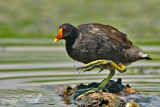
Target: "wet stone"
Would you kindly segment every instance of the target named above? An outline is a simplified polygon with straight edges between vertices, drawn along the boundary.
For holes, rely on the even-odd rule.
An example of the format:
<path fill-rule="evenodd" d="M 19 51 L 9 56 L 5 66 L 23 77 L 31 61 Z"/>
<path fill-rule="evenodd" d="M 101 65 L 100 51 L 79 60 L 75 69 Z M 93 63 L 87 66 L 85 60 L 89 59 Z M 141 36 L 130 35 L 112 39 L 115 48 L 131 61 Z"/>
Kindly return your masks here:
<path fill-rule="evenodd" d="M 122 81 L 120 77 L 117 81 L 110 80 L 108 84 L 106 85 L 106 89 L 108 89 L 110 93 L 106 92 L 95 92 L 84 94 L 85 92 L 87 92 L 93 88 L 98 88 L 98 87 L 100 83 L 98 83 L 94 82 L 87 85 L 82 84 L 79 84 L 73 88 L 72 87 L 67 85 L 65 86 L 58 86 L 54 87 L 53 91 L 63 98 L 64 102 L 67 104 L 75 104 L 79 107 L 140 107 L 139 102 L 145 102 L 149 103 L 149 98 L 145 98 L 139 95 L 141 94 L 137 92 L 130 87 L 129 84 L 125 85 L 122 85 Z M 85 95 L 81 96 L 83 94 Z M 129 105 L 131 106 L 126 106 Z"/>

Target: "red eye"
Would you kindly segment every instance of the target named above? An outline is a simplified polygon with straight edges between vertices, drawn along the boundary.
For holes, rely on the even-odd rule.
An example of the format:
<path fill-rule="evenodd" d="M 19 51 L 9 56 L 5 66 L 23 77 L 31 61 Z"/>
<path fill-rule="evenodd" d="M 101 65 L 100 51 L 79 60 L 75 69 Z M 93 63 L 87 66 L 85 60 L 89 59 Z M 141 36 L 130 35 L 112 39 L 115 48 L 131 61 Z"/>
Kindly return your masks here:
<path fill-rule="evenodd" d="M 69 32 L 69 29 L 66 29 L 67 32 Z"/>

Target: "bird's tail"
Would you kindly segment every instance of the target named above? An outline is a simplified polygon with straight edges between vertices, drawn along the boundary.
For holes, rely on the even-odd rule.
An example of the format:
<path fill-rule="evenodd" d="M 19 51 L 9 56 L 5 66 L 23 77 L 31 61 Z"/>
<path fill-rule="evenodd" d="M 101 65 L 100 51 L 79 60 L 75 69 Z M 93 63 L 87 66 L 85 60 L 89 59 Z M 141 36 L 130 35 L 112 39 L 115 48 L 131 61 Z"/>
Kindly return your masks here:
<path fill-rule="evenodd" d="M 150 58 L 148 54 L 143 54 L 141 51 L 139 54 L 141 58 L 141 59 L 152 60 L 152 58 Z"/>
<path fill-rule="evenodd" d="M 145 56 L 144 59 L 148 60 L 152 60 L 153 59 L 149 57 L 149 54 L 146 58 Z"/>

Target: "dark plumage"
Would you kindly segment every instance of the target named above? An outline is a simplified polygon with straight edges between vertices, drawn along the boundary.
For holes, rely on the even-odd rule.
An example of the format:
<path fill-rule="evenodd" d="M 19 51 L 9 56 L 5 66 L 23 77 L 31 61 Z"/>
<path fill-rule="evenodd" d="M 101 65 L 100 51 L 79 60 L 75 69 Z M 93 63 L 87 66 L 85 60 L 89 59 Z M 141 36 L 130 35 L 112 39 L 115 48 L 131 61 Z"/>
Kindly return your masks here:
<path fill-rule="evenodd" d="M 92 90 L 85 93 L 86 94 L 97 91 L 102 92 L 102 91 L 109 92 L 106 88 L 106 86 L 111 78 L 114 76 L 116 70 L 122 73 L 126 71 L 126 66 L 125 68 L 124 64 L 127 65 L 135 61 L 143 59 L 149 60 L 152 59 L 148 56 L 150 55 L 144 54 L 142 53 L 140 48 L 136 46 L 134 46 L 130 40 L 129 41 L 126 34 L 121 32 L 115 28 L 109 25 L 95 24 L 83 24 L 78 26 L 77 28 L 70 24 L 66 23 L 62 25 L 61 25 L 59 29 L 59 33 L 54 41 L 54 43 L 61 39 L 65 39 L 66 43 L 66 49 L 69 56 L 75 60 L 85 63 L 86 64 L 78 69 L 85 69 L 84 72 L 89 71 L 95 68 L 100 68 L 100 72 L 104 69 L 109 69 L 110 73 L 100 84 L 97 88 L 93 88 Z M 85 94 L 82 94 L 77 97 L 78 99 Z"/>
<path fill-rule="evenodd" d="M 141 59 L 145 59 L 149 60 L 151 59 L 147 54 L 143 54 L 138 46 L 134 46 L 131 41 L 127 38 L 126 34 L 121 32 L 117 29 L 109 25 L 97 24 L 83 24 L 78 26 L 77 28 L 70 24 L 66 23 L 60 26 L 61 29 L 62 27 L 62 32 L 61 36 L 63 36 L 59 39 L 65 39 L 66 41 L 66 49 L 69 56 L 75 60 L 85 63 L 89 63 L 89 62 L 101 59 L 111 60 L 117 64 L 123 63 L 124 64 L 129 64 L 133 62 Z M 59 40 L 58 35 L 57 38 Z"/>

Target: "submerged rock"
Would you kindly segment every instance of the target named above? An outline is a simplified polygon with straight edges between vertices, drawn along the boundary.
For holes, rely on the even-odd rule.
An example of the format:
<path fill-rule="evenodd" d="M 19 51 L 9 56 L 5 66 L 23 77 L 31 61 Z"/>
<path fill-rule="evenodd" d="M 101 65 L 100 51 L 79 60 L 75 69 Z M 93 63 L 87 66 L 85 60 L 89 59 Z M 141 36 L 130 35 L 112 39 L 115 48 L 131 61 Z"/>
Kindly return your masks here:
<path fill-rule="evenodd" d="M 94 92 L 86 94 L 87 95 L 79 96 L 90 90 L 93 88 L 97 88 L 98 87 L 100 83 L 98 83 L 94 82 L 87 85 L 81 84 L 80 84 L 73 88 L 72 87 L 67 85 L 65 86 L 58 86 L 54 87 L 53 91 L 59 95 L 60 97 L 61 95 L 66 104 L 76 103 L 78 106 L 79 107 L 140 107 L 139 103 L 138 105 L 137 103 L 138 99 L 137 98 L 133 98 L 130 96 L 139 96 L 140 94 L 131 88 L 128 84 L 123 86 L 120 78 L 116 81 L 110 80 L 106 87 L 108 89 L 110 93 L 106 92 Z M 138 100 L 141 100 L 145 102 L 149 102 L 148 100 L 142 97 Z"/>
<path fill-rule="evenodd" d="M 86 96 L 83 98 L 81 98 L 86 100 L 86 101 L 85 103 L 78 106 L 79 107 L 106 107 L 104 106 L 113 107 L 125 107 L 125 103 L 122 98 L 119 98 L 121 97 L 115 95 L 112 93 L 108 93 L 104 92 L 100 93 L 96 92 L 97 93 L 92 93 L 87 96 Z"/>

